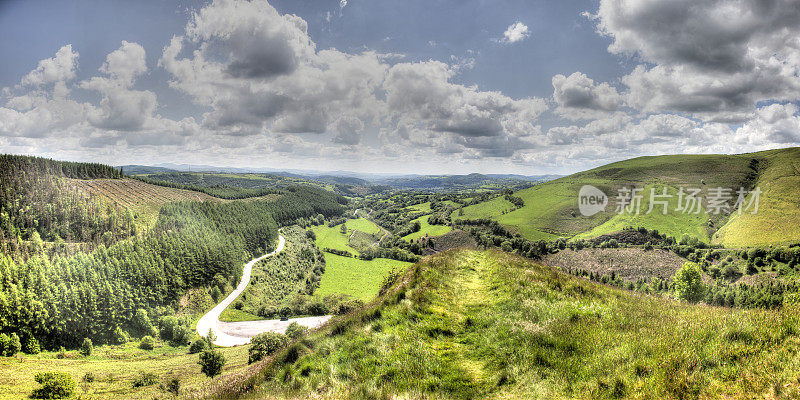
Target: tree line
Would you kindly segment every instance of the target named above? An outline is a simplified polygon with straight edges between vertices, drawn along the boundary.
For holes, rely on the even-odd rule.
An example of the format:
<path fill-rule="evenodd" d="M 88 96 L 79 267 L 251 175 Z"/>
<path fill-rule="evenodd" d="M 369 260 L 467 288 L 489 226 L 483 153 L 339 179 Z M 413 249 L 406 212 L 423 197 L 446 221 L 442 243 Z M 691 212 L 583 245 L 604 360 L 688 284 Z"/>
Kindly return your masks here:
<path fill-rule="evenodd" d="M 90 163 L 63 162 L 42 158 L 2 154 L 0 160 L 0 249 L 3 253 L 24 256 L 42 242 L 72 242 L 109 243 L 135 235 L 136 229 L 133 217 L 129 210 L 87 195 L 66 179 L 94 179 L 99 178 L 118 179 L 122 177 L 121 171 L 109 166 Z M 34 248 L 30 250 L 29 242 Z"/>
<path fill-rule="evenodd" d="M 108 246 L 101 244 L 91 253 L 80 253 L 69 257 L 57 255 L 52 258 L 36 255 L 25 260 L 5 254 L 0 255 L 0 333 L 17 334 L 23 342 L 23 348 L 38 348 L 39 342 L 47 348 L 76 347 L 87 337 L 95 343 L 107 343 L 115 341 L 120 332 L 137 333 L 136 312 L 141 309 L 154 318 L 164 314 L 164 308 L 173 304 L 190 289 L 200 287 L 225 287 L 239 279 L 243 262 L 254 255 L 267 251 L 275 244 L 278 226 L 290 225 L 294 220 L 319 216 L 334 217 L 343 214 L 342 199 L 334 194 L 314 187 L 292 186 L 283 191 L 278 199 L 268 202 L 260 201 L 220 203 L 202 202 L 187 202 L 167 204 L 162 207 L 156 225 L 145 235 L 137 235 Z"/>

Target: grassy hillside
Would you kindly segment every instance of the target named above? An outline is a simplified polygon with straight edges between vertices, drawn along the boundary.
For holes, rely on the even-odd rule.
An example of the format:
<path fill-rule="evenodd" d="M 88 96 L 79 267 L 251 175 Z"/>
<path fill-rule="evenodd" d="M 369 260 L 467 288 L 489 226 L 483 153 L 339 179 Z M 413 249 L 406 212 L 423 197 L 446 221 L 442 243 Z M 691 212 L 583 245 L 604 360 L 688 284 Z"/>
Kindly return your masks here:
<path fill-rule="evenodd" d="M 456 218 L 492 218 L 517 230 L 529 239 L 550 239 L 560 236 L 594 237 L 630 226 L 643 226 L 679 238 L 686 235 L 708 242 L 718 243 L 730 246 L 741 246 L 796 242 L 800 240 L 800 232 L 792 226 L 800 217 L 800 204 L 796 200 L 800 195 L 800 147 L 737 155 L 681 155 L 641 157 L 614 163 L 538 185 L 513 194 L 525 200 L 524 206 L 516 210 L 509 201 L 501 197 L 464 208 L 464 215 Z M 708 190 L 717 187 L 730 188 L 733 192 L 732 206 L 736 199 L 735 191 L 742 187 L 748 188 L 761 187 L 760 211 L 755 215 L 734 213 L 729 217 L 725 212 L 717 215 L 705 211 Z M 579 211 L 577 195 L 582 185 L 592 185 L 604 191 L 609 197 L 609 204 L 605 211 L 590 217 L 582 216 Z M 640 214 L 618 214 L 615 207 L 618 190 L 624 187 L 644 188 Z M 703 207 L 699 214 L 690 214 L 677 211 L 677 193 L 680 187 L 702 189 Z M 658 206 L 648 215 L 650 188 L 659 193 L 665 188 L 673 197 L 669 199 L 668 214 L 664 215 Z"/>
<path fill-rule="evenodd" d="M 800 219 L 800 147 L 759 153 L 755 153 L 762 161 L 762 167 L 756 184 L 762 191 L 758 213 L 752 214 L 745 212 L 741 214 L 733 213 L 730 219 L 715 235 L 714 241 L 730 246 L 750 246 L 770 244 L 782 244 L 800 241 L 800 229 L 797 229 L 797 224 Z"/>
<path fill-rule="evenodd" d="M 244 398 L 418 398 L 439 399 L 496 398 L 707 398 L 798 397 L 800 384 L 796 378 L 800 369 L 800 320 L 796 311 L 739 310 L 690 305 L 658 297 L 643 296 L 587 282 L 506 253 L 462 250 L 442 253 L 412 267 L 378 302 L 334 320 L 320 331 L 294 344 L 251 370 L 223 377 L 188 392 L 202 398 L 232 398 L 234 393 L 249 392 Z"/>

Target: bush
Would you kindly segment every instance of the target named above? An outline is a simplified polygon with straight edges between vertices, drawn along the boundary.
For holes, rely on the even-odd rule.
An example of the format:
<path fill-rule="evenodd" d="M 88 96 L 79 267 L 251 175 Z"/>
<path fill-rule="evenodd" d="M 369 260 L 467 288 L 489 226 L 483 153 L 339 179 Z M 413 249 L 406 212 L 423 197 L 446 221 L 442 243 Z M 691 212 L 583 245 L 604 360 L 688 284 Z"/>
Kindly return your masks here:
<path fill-rule="evenodd" d="M 189 340 L 190 334 L 189 330 L 185 327 L 180 325 L 177 325 L 173 327 L 172 339 L 169 343 L 173 346 L 184 346 L 188 344 Z"/>
<path fill-rule="evenodd" d="M 91 339 L 87 338 L 84 338 L 79 350 L 80 354 L 87 357 L 91 355 L 93 349 L 93 345 Z"/>
<path fill-rule="evenodd" d="M 153 325 L 147 314 L 146 310 L 142 309 L 137 309 L 132 322 L 133 322 L 134 334 L 138 333 L 137 337 L 138 336 L 154 336 L 158 334 L 157 330 Z"/>
<path fill-rule="evenodd" d="M 166 392 L 173 394 L 174 396 L 178 396 L 180 391 L 180 380 L 176 378 L 172 378 L 160 385 L 160 389 Z"/>
<path fill-rule="evenodd" d="M 35 375 L 35 381 L 43 386 L 35 390 L 30 397 L 44 399 L 59 399 L 71 397 L 74 393 L 75 389 L 75 381 L 69 374 L 62 372 L 40 372 Z"/>
<path fill-rule="evenodd" d="M 125 343 L 129 341 L 130 338 L 129 335 L 118 326 L 114 329 L 113 336 L 113 343 L 116 344 L 120 345 Z"/>
<path fill-rule="evenodd" d="M 721 274 L 726 278 L 729 279 L 733 279 L 741 275 L 741 273 L 737 267 L 733 264 L 728 264 L 721 270 Z"/>
<path fill-rule="evenodd" d="M 285 335 L 293 339 L 297 339 L 303 336 L 308 332 L 308 328 L 295 322 L 293 322 L 287 327 Z"/>
<path fill-rule="evenodd" d="M 190 345 L 189 352 L 191 354 L 195 354 L 200 352 L 206 349 L 207 348 L 206 341 L 201 339 L 193 341 Z"/>
<path fill-rule="evenodd" d="M 5 349 L 5 356 L 11 357 L 15 355 L 21 351 L 22 347 L 20 339 L 17 333 L 11 333 L 10 337 L 10 341 L 8 345 Z"/>
<path fill-rule="evenodd" d="M 212 378 L 220 374 L 223 367 L 226 362 L 226 360 L 222 353 L 211 348 L 208 348 L 200 353 L 198 362 L 201 367 L 201 372 L 202 372 L 209 377 Z"/>
<path fill-rule="evenodd" d="M 359 299 L 355 299 L 351 300 L 345 301 L 339 303 L 335 308 L 335 314 L 339 315 L 346 314 L 353 310 L 358 309 L 364 306 L 364 302 Z"/>
<path fill-rule="evenodd" d="M 166 316 L 162 318 L 160 324 L 160 335 L 162 340 L 167 341 L 172 340 L 172 335 L 175 327 L 179 325 L 177 319 L 173 316 Z"/>
<path fill-rule="evenodd" d="M 747 266 L 747 273 L 748 275 L 752 275 L 758 273 L 758 269 L 755 264 L 751 263 L 748 263 Z"/>
<path fill-rule="evenodd" d="M 134 388 L 146 386 L 150 386 L 156 384 L 158 381 L 158 376 L 154 373 L 150 372 L 140 371 L 137 377 L 134 378 L 132 384 Z"/>
<path fill-rule="evenodd" d="M 141 349 L 148 350 L 153 350 L 155 346 L 155 342 L 153 338 L 150 336 L 146 336 L 141 339 L 141 340 L 139 344 L 139 348 Z"/>
<path fill-rule="evenodd" d="M 33 336 L 29 335 L 23 347 L 23 351 L 27 354 L 38 354 L 41 350 L 38 340 Z"/>
<path fill-rule="evenodd" d="M 676 273 L 673 278 L 676 293 L 679 298 L 691 302 L 699 301 L 705 294 L 706 289 L 702 279 L 702 273 L 698 264 L 691 262 L 686 262 Z"/>
<path fill-rule="evenodd" d="M 83 382 L 90 383 L 94 382 L 96 378 L 95 379 L 95 375 L 91 372 L 86 372 L 82 379 Z"/>
<path fill-rule="evenodd" d="M 288 343 L 288 339 L 286 335 L 274 332 L 266 332 L 253 337 L 251 341 L 252 345 L 249 351 L 249 358 L 248 363 L 251 364 L 271 355 Z"/>
<path fill-rule="evenodd" d="M 6 350 L 10 345 L 10 341 L 11 341 L 10 337 L 6 334 L 4 333 L 0 333 L 0 355 L 6 356 Z"/>

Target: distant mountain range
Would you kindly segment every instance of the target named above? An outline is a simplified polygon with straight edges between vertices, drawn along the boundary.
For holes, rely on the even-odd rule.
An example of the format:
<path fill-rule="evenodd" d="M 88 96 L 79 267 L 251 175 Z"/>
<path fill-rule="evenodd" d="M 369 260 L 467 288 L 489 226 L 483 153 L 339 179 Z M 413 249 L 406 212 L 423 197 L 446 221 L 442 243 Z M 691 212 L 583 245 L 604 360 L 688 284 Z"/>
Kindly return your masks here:
<path fill-rule="evenodd" d="M 361 173 L 348 171 L 329 171 L 307 170 L 279 170 L 264 168 L 250 168 L 222 167 L 203 165 L 162 163 L 151 166 L 139 165 L 126 165 L 122 166 L 125 173 L 130 175 L 153 174 L 176 172 L 233 173 L 263 173 L 280 176 L 313 180 L 334 184 L 360 186 L 387 186 L 393 188 L 411 190 L 449 190 L 496 186 L 511 186 L 528 183 L 549 181 L 561 177 L 561 175 L 481 174 L 475 173 L 464 175 L 424 175 L 406 174 L 402 175 Z"/>

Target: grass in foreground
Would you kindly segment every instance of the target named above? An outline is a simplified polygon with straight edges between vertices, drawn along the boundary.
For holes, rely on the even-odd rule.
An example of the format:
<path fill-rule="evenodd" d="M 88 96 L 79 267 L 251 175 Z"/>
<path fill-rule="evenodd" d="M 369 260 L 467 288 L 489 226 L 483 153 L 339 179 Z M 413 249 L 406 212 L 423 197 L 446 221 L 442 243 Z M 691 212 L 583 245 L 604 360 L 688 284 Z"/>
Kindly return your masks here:
<path fill-rule="evenodd" d="M 330 322 L 324 329 L 291 346 L 245 373 L 223 377 L 196 393 L 202 397 L 233 398 L 235 393 L 248 393 L 244 398 L 432 398 L 455 399 L 480 398 L 634 398 L 651 399 L 728 398 L 795 398 L 800 396 L 798 377 L 800 370 L 800 321 L 797 311 L 737 310 L 687 304 L 661 298 L 643 296 L 586 282 L 515 256 L 499 252 L 455 251 L 434 256 L 412 267 L 378 302 Z"/>
<path fill-rule="evenodd" d="M 27 399 L 31 392 L 39 386 L 34 380 L 34 375 L 38 372 L 57 371 L 69 373 L 77 383 L 76 394 L 87 398 L 110 399 L 135 399 L 170 398 L 158 389 L 158 384 L 172 377 L 179 378 L 182 386 L 201 384 L 209 379 L 201 373 L 198 363 L 198 354 L 188 354 L 188 346 L 174 347 L 163 344 L 152 350 L 142 350 L 137 347 L 138 341 L 119 346 L 97 346 L 90 357 L 79 356 L 76 351 L 67 351 L 68 359 L 57 359 L 57 352 L 44 352 L 37 355 L 22 355 L 14 357 L 0 357 L 0 399 Z M 221 349 L 227 361 L 223 372 L 230 372 L 246 365 L 248 356 L 247 351 L 248 345 L 238 347 Z M 133 382 L 142 372 L 155 373 L 159 381 L 153 385 L 133 388 Z M 88 372 L 94 375 L 94 382 L 88 383 L 81 381 Z"/>

